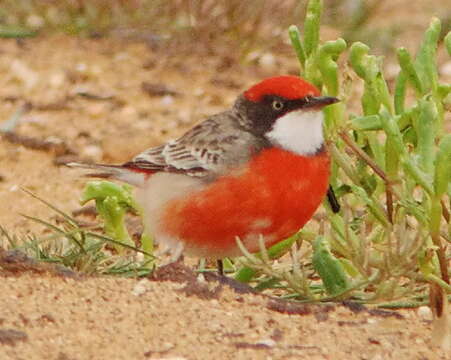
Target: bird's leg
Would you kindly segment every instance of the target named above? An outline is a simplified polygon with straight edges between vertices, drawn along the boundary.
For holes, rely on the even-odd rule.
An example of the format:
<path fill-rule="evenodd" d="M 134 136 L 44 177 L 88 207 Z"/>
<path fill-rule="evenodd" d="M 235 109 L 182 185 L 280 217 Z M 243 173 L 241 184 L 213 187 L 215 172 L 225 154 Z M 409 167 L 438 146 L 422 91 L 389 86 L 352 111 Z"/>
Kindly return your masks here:
<path fill-rule="evenodd" d="M 340 210 L 340 205 L 337 199 L 333 190 L 332 186 L 329 186 L 327 194 L 327 197 L 332 210 L 334 213 L 338 213 Z"/>
<path fill-rule="evenodd" d="M 224 270 L 223 261 L 222 259 L 218 259 L 217 262 L 217 269 L 218 275 L 223 276 L 224 276 Z"/>

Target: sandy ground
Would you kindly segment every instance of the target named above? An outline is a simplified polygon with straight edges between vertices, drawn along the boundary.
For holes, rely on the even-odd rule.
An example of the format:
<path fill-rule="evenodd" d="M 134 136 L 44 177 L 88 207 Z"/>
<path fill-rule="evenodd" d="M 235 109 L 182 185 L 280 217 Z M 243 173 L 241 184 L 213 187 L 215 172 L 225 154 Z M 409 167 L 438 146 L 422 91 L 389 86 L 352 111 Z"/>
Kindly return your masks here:
<path fill-rule="evenodd" d="M 448 358 L 441 350 L 431 345 L 427 335 L 431 332 L 431 319 L 414 310 L 397 312 L 368 310 L 340 305 L 302 305 L 278 301 L 264 296 L 239 292 L 217 282 L 198 281 L 192 274 L 184 275 L 177 281 L 158 281 L 94 277 L 81 279 L 30 273 L 2 277 L 0 281 L 1 302 L 0 311 L 0 359 L 53 359 L 57 360 L 94 359 L 343 359 L 426 359 L 431 360 Z"/>
<path fill-rule="evenodd" d="M 281 359 L 446 359 L 446 355 L 430 343 L 431 320 L 427 315 L 419 316 L 416 310 L 385 313 L 357 312 L 341 305 L 298 307 L 287 304 L 273 304 L 271 299 L 259 295 L 238 293 L 217 283 L 198 284 L 189 277 L 179 282 L 142 280 L 105 277 L 75 278 L 28 270 L 11 273 L 0 272 L 0 359 L 47 359 L 64 360 L 87 359 Z M 18 236 L 41 232 L 41 228 L 18 215 L 22 213 L 47 219 L 52 216 L 48 209 L 22 192 L 20 188 L 25 187 L 69 212 L 79 208 L 78 197 L 85 182 L 71 170 L 57 165 L 69 159 L 91 160 L 112 163 L 122 162 L 144 149 L 178 135 L 204 116 L 225 109 L 242 89 L 264 77 L 281 73 L 296 73 L 296 64 L 292 58 L 277 59 L 273 66 L 241 66 L 231 57 L 185 56 L 182 60 L 174 49 L 154 51 L 142 43 L 103 39 L 93 40 L 59 36 L 20 41 L 0 40 L 0 123 L 10 118 L 18 111 L 25 109 L 16 128 L 18 135 L 40 140 L 37 150 L 4 139 L 0 141 L 0 224 Z M 415 19 L 414 31 L 425 28 L 430 13 Z M 429 2 L 414 1 L 416 12 L 427 10 Z M 441 48 L 442 70 L 451 67 Z M 384 9 L 390 12 L 391 5 L 386 2 Z"/>

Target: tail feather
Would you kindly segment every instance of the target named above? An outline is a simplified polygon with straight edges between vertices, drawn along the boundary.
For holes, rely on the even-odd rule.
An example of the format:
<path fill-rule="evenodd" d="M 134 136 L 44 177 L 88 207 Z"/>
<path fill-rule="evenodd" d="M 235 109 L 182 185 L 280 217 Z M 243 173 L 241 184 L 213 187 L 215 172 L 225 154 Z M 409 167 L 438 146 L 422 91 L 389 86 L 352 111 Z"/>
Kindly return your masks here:
<path fill-rule="evenodd" d="M 136 170 L 132 169 L 134 168 L 125 167 L 121 165 L 88 164 L 84 163 L 79 163 L 73 162 L 66 165 L 72 168 L 76 168 L 94 171 L 87 173 L 83 175 L 87 177 L 92 177 L 108 179 L 113 179 L 121 181 L 136 186 L 140 186 L 144 184 L 144 182 L 150 173 Z"/>

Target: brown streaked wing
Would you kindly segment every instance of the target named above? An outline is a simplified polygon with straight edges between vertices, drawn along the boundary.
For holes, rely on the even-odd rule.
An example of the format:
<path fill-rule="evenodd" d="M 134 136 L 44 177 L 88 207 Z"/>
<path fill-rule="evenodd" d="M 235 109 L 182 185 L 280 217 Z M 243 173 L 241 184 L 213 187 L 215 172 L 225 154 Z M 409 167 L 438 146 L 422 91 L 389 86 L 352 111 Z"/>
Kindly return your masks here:
<path fill-rule="evenodd" d="M 194 127 L 181 137 L 164 145 L 149 149 L 136 156 L 131 162 L 127 163 L 128 166 L 157 171 L 175 172 L 197 177 L 216 176 L 223 174 L 226 170 L 246 162 L 255 151 L 259 151 L 264 146 L 263 141 L 254 135 L 240 128 L 232 112 L 228 111 L 214 116 Z"/>

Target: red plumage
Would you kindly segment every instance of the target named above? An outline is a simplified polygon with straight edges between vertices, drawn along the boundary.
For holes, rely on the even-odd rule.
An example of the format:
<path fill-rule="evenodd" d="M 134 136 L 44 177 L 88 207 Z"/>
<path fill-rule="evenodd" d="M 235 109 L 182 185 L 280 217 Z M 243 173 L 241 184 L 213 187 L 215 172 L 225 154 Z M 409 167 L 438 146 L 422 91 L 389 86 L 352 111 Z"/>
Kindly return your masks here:
<path fill-rule="evenodd" d="M 264 151 L 250 162 L 248 166 L 237 175 L 224 176 L 203 189 L 181 200 L 174 200 L 167 205 L 163 215 L 163 226 L 170 235 L 176 238 L 184 239 L 186 250 L 194 249 L 194 253 L 213 254 L 221 254 L 221 256 L 236 256 L 240 253 L 234 237 L 238 236 L 246 243 L 246 237 L 252 237 L 254 241 L 247 242 L 250 251 L 258 251 L 257 239 L 260 234 L 264 236 L 267 246 L 280 241 L 298 231 L 312 216 L 327 192 L 329 173 L 329 157 L 326 150 L 313 157 L 304 157 L 276 148 L 272 148 Z"/>
<path fill-rule="evenodd" d="M 279 76 L 266 79 L 248 89 L 244 94 L 247 99 L 254 102 L 260 101 L 263 96 L 270 94 L 279 96 L 288 99 L 298 99 L 307 96 L 319 96 L 320 94 L 319 90 L 313 85 L 298 77 L 294 76 L 290 76 Z"/>

